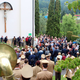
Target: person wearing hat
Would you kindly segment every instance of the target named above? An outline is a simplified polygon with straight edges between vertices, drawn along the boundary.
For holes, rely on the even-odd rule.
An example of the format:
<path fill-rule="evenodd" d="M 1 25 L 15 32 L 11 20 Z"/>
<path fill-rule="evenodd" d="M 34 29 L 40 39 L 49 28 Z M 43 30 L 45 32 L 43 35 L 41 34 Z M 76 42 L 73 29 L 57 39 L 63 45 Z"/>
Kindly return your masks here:
<path fill-rule="evenodd" d="M 42 66 L 43 70 L 41 72 L 37 73 L 37 77 L 36 80 L 52 80 L 52 78 L 53 74 L 49 71 L 47 70 L 48 64 L 49 62 L 47 60 L 43 60 L 42 62 Z"/>
<path fill-rule="evenodd" d="M 67 69 L 66 72 L 66 76 L 67 80 L 72 80 L 73 74 L 75 73 L 75 69 Z M 73 59 L 76 57 L 72 56 L 69 58 Z"/>
<path fill-rule="evenodd" d="M 47 70 L 53 73 L 54 65 L 54 61 L 51 61 L 50 58 L 51 54 L 50 52 L 47 56 L 46 54 L 46 59 L 49 61 Z"/>
<path fill-rule="evenodd" d="M 33 67 L 33 75 L 31 79 L 32 80 L 36 80 L 36 77 L 37 73 L 42 71 L 43 70 L 39 67 L 40 65 L 40 61 L 36 61 L 36 66 Z"/>
<path fill-rule="evenodd" d="M 71 79 L 72 77 L 72 73 L 71 69 L 67 69 L 66 71 L 66 75 L 64 76 L 68 79 L 66 80 L 73 80 Z"/>
<path fill-rule="evenodd" d="M 61 80 L 61 73 L 56 71 L 55 72 L 55 80 Z M 59 61 L 61 57 L 58 55 L 57 57 L 57 61 Z M 56 62 L 56 65 L 58 65 L 58 62 Z"/>
<path fill-rule="evenodd" d="M 20 61 L 21 60 L 17 59 L 17 62 L 15 67 L 13 71 L 13 73 L 15 80 L 21 80 L 21 70 L 19 66 Z M 2 80 L 6 80 L 5 76 L 2 76 Z"/>
<path fill-rule="evenodd" d="M 57 61 L 60 60 L 60 56 L 57 56 Z M 56 63 L 57 65 L 57 62 Z"/>
<path fill-rule="evenodd" d="M 29 63 L 28 59 L 25 59 L 24 62 L 23 66 L 25 66 L 26 64 L 30 64 Z"/>
<path fill-rule="evenodd" d="M 77 52 L 77 57 L 79 57 L 79 52 Z"/>
<path fill-rule="evenodd" d="M 14 48 L 14 49 L 17 54 L 17 48 Z"/>
<path fill-rule="evenodd" d="M 58 52 L 58 54 L 56 58 L 56 61 L 59 56 L 60 60 L 62 60 L 62 57 L 61 52 Z"/>
<path fill-rule="evenodd" d="M 39 60 L 40 62 L 40 66 L 42 69 L 42 61 L 45 60 L 45 55 L 43 53 L 41 56 L 41 60 Z"/>
<path fill-rule="evenodd" d="M 21 56 L 20 67 L 21 68 L 22 68 L 24 63 L 25 57 L 25 55 L 23 53 Z"/>
<path fill-rule="evenodd" d="M 33 70 L 31 66 L 27 64 L 22 68 L 21 72 L 22 78 L 22 80 L 30 80 L 30 79 L 33 75 Z"/>
<path fill-rule="evenodd" d="M 23 51 L 20 52 L 20 58 L 21 56 L 21 55 L 25 55 L 25 52 Z"/>
<path fill-rule="evenodd" d="M 17 80 L 21 80 L 21 70 L 19 64 L 20 66 L 20 61 L 21 60 L 17 59 L 17 63 L 15 69 L 13 70 L 14 76 L 16 79 Z"/>

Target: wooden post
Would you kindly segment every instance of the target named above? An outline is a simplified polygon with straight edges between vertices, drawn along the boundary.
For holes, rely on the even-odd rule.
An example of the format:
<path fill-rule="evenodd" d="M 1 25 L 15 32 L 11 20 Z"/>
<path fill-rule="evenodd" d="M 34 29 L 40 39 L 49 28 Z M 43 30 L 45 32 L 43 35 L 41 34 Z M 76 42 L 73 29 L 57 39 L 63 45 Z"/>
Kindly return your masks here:
<path fill-rule="evenodd" d="M 5 32 L 6 34 L 6 14 L 4 10 L 4 22 Z"/>
<path fill-rule="evenodd" d="M 4 3 L 4 20 L 5 32 L 6 34 L 6 3 Z"/>

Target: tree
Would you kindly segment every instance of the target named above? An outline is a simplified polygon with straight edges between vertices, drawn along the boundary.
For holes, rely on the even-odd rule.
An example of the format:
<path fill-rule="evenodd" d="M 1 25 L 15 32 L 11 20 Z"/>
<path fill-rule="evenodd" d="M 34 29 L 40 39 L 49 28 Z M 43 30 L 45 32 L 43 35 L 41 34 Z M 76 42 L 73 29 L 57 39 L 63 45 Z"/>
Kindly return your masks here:
<path fill-rule="evenodd" d="M 43 15 L 42 17 L 41 15 L 40 20 L 39 22 L 40 26 L 39 32 L 45 34 L 46 32 L 46 20 Z"/>
<path fill-rule="evenodd" d="M 62 17 L 66 14 L 64 9 L 61 13 L 61 20 L 62 18 Z"/>
<path fill-rule="evenodd" d="M 54 27 L 54 23 L 55 19 L 54 14 L 54 0 L 50 0 L 48 11 L 48 16 L 47 25 L 47 29 L 46 34 L 53 36 L 54 36 L 54 30 L 55 32 Z"/>
<path fill-rule="evenodd" d="M 70 3 L 68 1 L 64 3 L 68 4 L 68 8 L 70 11 L 73 7 L 73 10 L 75 13 L 78 8 L 80 11 L 80 0 L 75 0 L 77 1 L 72 1 L 74 2 Z"/>
<path fill-rule="evenodd" d="M 39 32 L 39 1 L 37 0 L 35 0 L 35 34 L 38 34 Z"/>
<path fill-rule="evenodd" d="M 60 15 L 61 11 L 61 7 L 60 0 L 56 0 L 55 9 L 55 24 L 54 28 L 56 29 L 55 32 L 56 33 L 55 36 L 59 37 L 60 35 L 60 21 L 61 13 Z"/>
<path fill-rule="evenodd" d="M 70 15 L 71 14 L 73 16 L 74 16 L 74 12 L 72 8 Z"/>
<path fill-rule="evenodd" d="M 66 15 L 68 14 L 64 15 L 66 16 L 63 16 L 61 26 L 60 30 L 61 28 L 61 32 L 65 33 L 63 34 L 66 35 L 67 31 L 72 31 L 75 36 L 76 34 L 77 36 L 78 32 L 80 32 L 78 29 L 79 29 L 79 25 L 76 24 L 76 17 L 74 15 L 73 18 L 71 14 Z"/>

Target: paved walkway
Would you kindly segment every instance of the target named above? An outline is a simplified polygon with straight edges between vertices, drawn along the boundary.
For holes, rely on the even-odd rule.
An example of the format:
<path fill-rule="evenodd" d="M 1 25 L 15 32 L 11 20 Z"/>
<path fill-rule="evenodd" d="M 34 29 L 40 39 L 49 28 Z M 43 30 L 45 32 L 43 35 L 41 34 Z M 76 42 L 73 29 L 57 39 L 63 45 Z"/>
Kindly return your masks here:
<path fill-rule="evenodd" d="M 1 80 L 3 80 L 1 76 L 0 79 Z"/>

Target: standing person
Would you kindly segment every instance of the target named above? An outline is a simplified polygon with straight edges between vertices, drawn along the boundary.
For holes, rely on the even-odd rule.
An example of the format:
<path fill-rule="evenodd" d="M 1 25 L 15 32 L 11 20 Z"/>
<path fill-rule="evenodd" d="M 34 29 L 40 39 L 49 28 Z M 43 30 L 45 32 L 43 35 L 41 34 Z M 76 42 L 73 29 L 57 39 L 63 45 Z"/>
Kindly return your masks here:
<path fill-rule="evenodd" d="M 35 59 L 35 63 L 38 59 L 38 51 L 36 47 L 34 50 Z"/>
<path fill-rule="evenodd" d="M 8 39 L 7 35 L 4 39 L 4 42 L 7 43 Z"/>
<path fill-rule="evenodd" d="M 38 40 L 36 36 L 35 36 L 34 41 L 34 45 L 35 47 L 38 43 Z"/>
<path fill-rule="evenodd" d="M 79 52 L 78 48 L 76 47 L 74 51 L 74 54 L 73 54 L 76 58 L 77 56 L 77 52 Z"/>
<path fill-rule="evenodd" d="M 29 57 L 29 64 L 33 67 L 35 64 L 35 56 L 33 51 L 32 53 Z"/>
<path fill-rule="evenodd" d="M 23 36 L 21 40 L 22 47 L 24 47 L 25 38 Z"/>
<path fill-rule="evenodd" d="M 21 75 L 22 73 L 22 80 L 30 80 L 30 79 L 33 75 L 33 70 L 31 66 L 27 64 L 22 68 Z"/>
<path fill-rule="evenodd" d="M 43 53 L 41 56 L 40 65 L 41 69 L 42 67 L 42 61 L 45 60 L 45 55 Z"/>
<path fill-rule="evenodd" d="M 63 52 L 62 54 L 62 60 L 65 60 L 66 58 L 65 54 Z"/>
<path fill-rule="evenodd" d="M 55 71 L 55 80 L 61 80 L 61 72 L 59 72 Z M 60 60 L 60 56 L 57 56 L 57 60 L 58 62 Z M 58 65 L 58 63 L 56 61 L 56 65 Z"/>
<path fill-rule="evenodd" d="M 78 51 L 77 53 L 77 57 L 79 57 L 80 55 Z"/>
<path fill-rule="evenodd" d="M 49 71 L 47 70 L 48 64 L 49 62 L 47 60 L 43 60 L 42 62 L 42 66 L 43 70 L 41 72 L 37 73 L 37 77 L 36 80 L 52 80 L 52 78 L 53 74 Z"/>
<path fill-rule="evenodd" d="M 31 35 L 28 40 L 29 46 L 31 46 L 31 39 L 32 41 Z"/>
<path fill-rule="evenodd" d="M 64 45 L 61 53 L 64 53 L 66 57 L 66 53 L 67 51 Z"/>
<path fill-rule="evenodd" d="M 67 80 L 72 80 L 73 74 L 75 73 L 75 69 L 66 69 L 66 76 Z M 76 57 L 72 56 L 69 58 L 73 59 Z"/>
<path fill-rule="evenodd" d="M 14 75 L 12 75 L 8 76 L 9 80 L 12 76 L 14 76 L 15 80 L 22 80 L 21 77 L 21 70 L 19 66 L 20 61 L 21 60 L 17 59 L 17 62 L 15 67 L 13 71 L 13 73 Z M 4 75 L 1 80 L 6 80 L 6 77 Z"/>
<path fill-rule="evenodd" d="M 12 41 L 14 47 L 15 45 L 16 47 L 16 40 L 15 35 Z"/>
<path fill-rule="evenodd" d="M 21 60 L 17 59 L 17 63 L 15 69 L 13 71 L 14 75 L 16 79 L 17 80 L 21 80 L 21 70 L 19 66 L 20 61 Z"/>
<path fill-rule="evenodd" d="M 56 61 L 56 56 L 57 58 L 58 52 L 57 47 L 55 47 L 55 50 L 53 55 L 55 64 L 57 60 Z"/>
<path fill-rule="evenodd" d="M 43 52 L 42 48 L 39 48 L 38 56 L 38 60 L 42 59 L 41 58 L 41 54 L 42 56 Z"/>
<path fill-rule="evenodd" d="M 3 36 L 1 36 L 1 42 L 3 42 Z"/>
<path fill-rule="evenodd" d="M 46 54 L 46 59 L 49 61 L 47 70 L 53 73 L 51 74 L 53 74 L 54 65 L 54 61 L 51 61 L 50 58 L 51 54 L 50 52 L 47 56 Z"/>
<path fill-rule="evenodd" d="M 21 37 L 20 36 L 17 38 L 19 47 L 21 46 Z"/>
<path fill-rule="evenodd" d="M 58 52 L 58 55 L 56 55 L 60 57 L 60 60 L 62 60 L 62 57 L 61 52 Z M 56 61 L 57 59 L 57 58 L 56 56 Z"/>
<path fill-rule="evenodd" d="M 26 40 L 26 45 L 28 45 L 28 41 L 29 37 L 27 35 L 25 42 Z"/>
<path fill-rule="evenodd" d="M 17 48 L 17 54 L 16 52 L 17 56 L 17 58 L 18 60 L 20 56 L 20 52 Z"/>
<path fill-rule="evenodd" d="M 20 67 L 21 68 L 22 68 L 25 60 L 25 55 L 23 53 L 21 56 Z"/>
<path fill-rule="evenodd" d="M 38 66 L 40 65 L 40 61 L 36 61 L 36 66 L 33 67 L 33 75 L 31 79 L 32 80 L 36 80 L 36 77 L 37 73 L 42 71 L 42 69 Z"/>
<path fill-rule="evenodd" d="M 70 41 L 69 44 L 69 48 L 72 48 L 72 41 Z"/>

